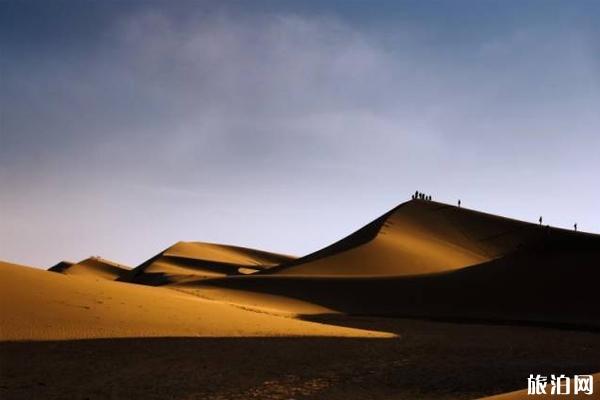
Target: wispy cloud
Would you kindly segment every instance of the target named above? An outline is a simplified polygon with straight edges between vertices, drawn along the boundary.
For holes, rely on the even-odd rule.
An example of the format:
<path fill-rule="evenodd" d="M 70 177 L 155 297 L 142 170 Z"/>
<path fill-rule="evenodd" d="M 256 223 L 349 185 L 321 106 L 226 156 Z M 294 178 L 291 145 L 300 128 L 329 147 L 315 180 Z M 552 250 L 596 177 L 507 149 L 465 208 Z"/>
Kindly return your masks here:
<path fill-rule="evenodd" d="M 473 205 L 522 217 L 545 211 L 554 213 L 558 224 L 568 224 L 572 218 L 589 219 L 589 226 L 600 228 L 600 220 L 592 221 L 592 200 L 599 192 L 586 183 L 600 167 L 595 156 L 600 145 L 597 106 L 600 102 L 599 56 L 593 32 L 574 25 L 553 27 L 552 21 L 507 25 L 503 30 L 462 41 L 435 25 L 403 23 L 366 27 L 334 13 L 232 12 L 222 8 L 210 13 L 190 9 L 184 16 L 155 7 L 145 7 L 135 12 L 113 17 L 89 40 L 74 48 L 56 46 L 36 57 L 21 57 L 13 47 L 2 66 L 4 78 L 0 98 L 3 115 L 1 160 L 3 185 L 14 188 L 0 195 L 5 216 L 0 233 L 0 257 L 25 262 L 48 264 L 62 257 L 79 258 L 91 252 L 136 263 L 178 239 L 234 242 L 295 253 L 316 249 L 402 200 L 403 193 L 428 188 L 452 200 L 459 195 L 473 199 Z M 578 190 L 582 195 L 578 215 L 564 215 L 562 194 Z M 544 199 L 544 205 L 529 203 L 533 195 Z M 36 243 L 37 251 L 25 251 L 24 243 Z"/>

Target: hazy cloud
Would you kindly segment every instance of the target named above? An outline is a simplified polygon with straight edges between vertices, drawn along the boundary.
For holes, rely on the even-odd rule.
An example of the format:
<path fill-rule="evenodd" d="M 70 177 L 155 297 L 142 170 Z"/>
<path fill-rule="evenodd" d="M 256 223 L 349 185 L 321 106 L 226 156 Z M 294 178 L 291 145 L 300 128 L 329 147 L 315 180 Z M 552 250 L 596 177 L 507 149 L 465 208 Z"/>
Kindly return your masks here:
<path fill-rule="evenodd" d="M 171 13 L 165 6 L 149 6 L 109 17 L 79 43 L 41 44 L 26 52 L 30 39 L 17 35 L 5 49 L 0 96 L 2 120 L 1 176 L 3 190 L 0 258 L 46 265 L 62 258 L 76 259 L 95 253 L 136 264 L 177 240 L 222 241 L 299 254 L 320 247 L 375 217 L 419 187 L 451 202 L 460 196 L 473 206 L 530 220 L 542 212 L 550 223 L 568 225 L 577 218 L 582 228 L 600 230 L 600 220 L 593 205 L 600 193 L 591 183 L 598 171 L 600 82 L 597 31 L 581 23 L 577 13 L 559 27 L 544 19 L 525 24 L 518 21 L 488 33 L 485 18 L 474 25 L 483 28 L 466 39 L 455 35 L 457 28 L 435 22 L 366 25 L 335 13 L 239 11 L 216 7 L 210 12 L 191 8 L 184 13 Z M 578 204 L 565 210 L 565 202 Z"/>

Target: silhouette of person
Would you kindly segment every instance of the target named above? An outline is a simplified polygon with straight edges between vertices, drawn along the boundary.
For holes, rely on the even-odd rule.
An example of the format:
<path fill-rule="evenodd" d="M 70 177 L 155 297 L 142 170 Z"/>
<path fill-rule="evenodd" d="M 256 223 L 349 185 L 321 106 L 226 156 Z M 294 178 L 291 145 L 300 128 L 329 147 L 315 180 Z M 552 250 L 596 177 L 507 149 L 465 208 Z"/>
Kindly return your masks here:
<path fill-rule="evenodd" d="M 458 206 L 460 209 L 461 205 L 461 201 L 459 198 L 458 202 Z"/>
<path fill-rule="evenodd" d="M 575 223 L 574 226 L 574 230 L 577 231 L 577 223 Z"/>
<path fill-rule="evenodd" d="M 542 216 L 539 217 L 539 221 L 540 227 L 542 224 L 543 219 Z"/>

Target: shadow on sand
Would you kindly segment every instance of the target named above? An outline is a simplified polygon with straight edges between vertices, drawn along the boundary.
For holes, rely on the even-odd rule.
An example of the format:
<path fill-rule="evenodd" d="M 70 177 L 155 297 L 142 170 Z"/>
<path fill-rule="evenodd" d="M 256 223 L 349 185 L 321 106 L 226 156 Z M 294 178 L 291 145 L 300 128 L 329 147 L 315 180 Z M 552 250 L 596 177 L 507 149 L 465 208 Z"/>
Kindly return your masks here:
<path fill-rule="evenodd" d="M 392 332 L 400 335 L 394 339 L 300 338 L 145 338 L 31 342 L 5 342 L 0 344 L 0 399 L 60 398 L 99 399 L 272 399 L 469 399 L 524 388 L 528 374 L 580 374 L 600 371 L 600 335 L 591 332 L 567 331 L 537 327 L 462 324 L 374 317 L 339 318 L 335 321 L 328 317 L 329 323 Z"/>

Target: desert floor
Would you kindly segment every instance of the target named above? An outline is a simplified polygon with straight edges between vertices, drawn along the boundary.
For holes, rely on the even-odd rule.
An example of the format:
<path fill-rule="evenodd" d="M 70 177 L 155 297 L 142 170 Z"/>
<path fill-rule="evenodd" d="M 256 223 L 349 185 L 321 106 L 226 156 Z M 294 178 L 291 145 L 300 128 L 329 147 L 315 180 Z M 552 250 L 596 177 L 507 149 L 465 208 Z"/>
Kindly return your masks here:
<path fill-rule="evenodd" d="M 138 338 L 19 342 L 0 343 L 1 375 L 0 399 L 66 398 L 77 399 L 145 398 L 155 399 L 471 399 L 525 388 L 529 373 L 589 374 L 600 370 L 600 335 L 596 333 L 527 326 L 508 326 L 436 322 L 402 319 L 334 316 L 326 318 L 329 323 L 396 333 L 396 338 L 254 337 L 216 338 Z"/>

